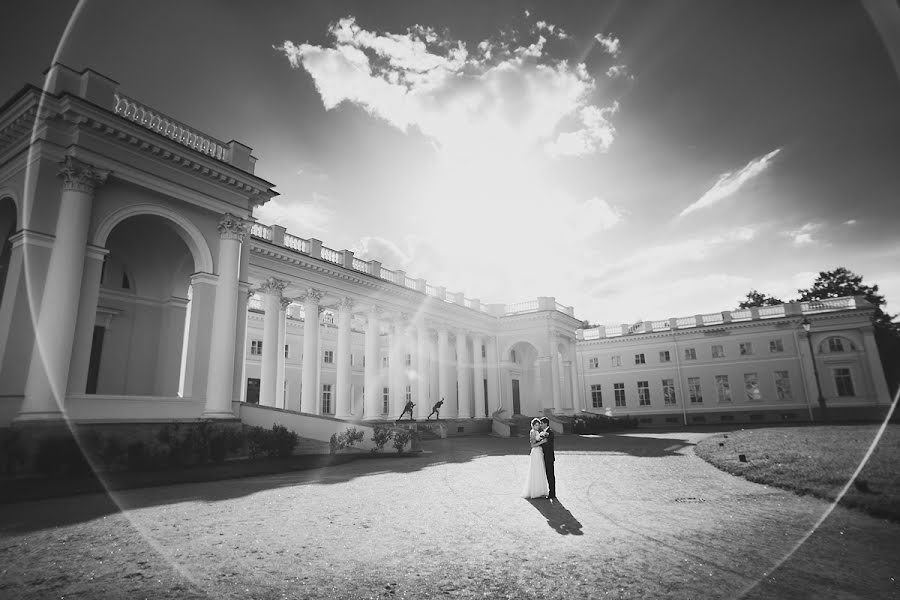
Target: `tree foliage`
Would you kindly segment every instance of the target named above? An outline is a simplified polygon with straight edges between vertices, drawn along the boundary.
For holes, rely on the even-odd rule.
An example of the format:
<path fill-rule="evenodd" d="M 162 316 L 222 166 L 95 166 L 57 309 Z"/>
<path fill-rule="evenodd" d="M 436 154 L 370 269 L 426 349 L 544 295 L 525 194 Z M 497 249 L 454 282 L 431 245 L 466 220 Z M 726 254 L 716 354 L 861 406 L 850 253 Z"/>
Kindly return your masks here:
<path fill-rule="evenodd" d="M 760 292 L 755 289 L 751 289 L 746 296 L 746 300 L 739 303 L 738 308 L 741 309 L 745 309 L 753 307 L 772 306 L 783 304 L 785 302 L 776 297 Z"/>

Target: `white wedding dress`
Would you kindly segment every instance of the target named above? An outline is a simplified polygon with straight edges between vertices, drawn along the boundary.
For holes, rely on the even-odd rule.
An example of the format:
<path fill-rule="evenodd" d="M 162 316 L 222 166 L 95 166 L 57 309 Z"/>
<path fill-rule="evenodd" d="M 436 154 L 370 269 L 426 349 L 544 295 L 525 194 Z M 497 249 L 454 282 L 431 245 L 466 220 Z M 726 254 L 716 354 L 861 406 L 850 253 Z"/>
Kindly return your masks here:
<path fill-rule="evenodd" d="M 549 492 L 549 487 L 544 464 L 543 449 L 540 445 L 531 449 L 529 457 L 529 461 L 524 488 L 522 494 L 522 498 L 536 498 L 546 496 Z M 530 443 L 536 442 L 536 432 L 532 429 L 529 434 Z"/>

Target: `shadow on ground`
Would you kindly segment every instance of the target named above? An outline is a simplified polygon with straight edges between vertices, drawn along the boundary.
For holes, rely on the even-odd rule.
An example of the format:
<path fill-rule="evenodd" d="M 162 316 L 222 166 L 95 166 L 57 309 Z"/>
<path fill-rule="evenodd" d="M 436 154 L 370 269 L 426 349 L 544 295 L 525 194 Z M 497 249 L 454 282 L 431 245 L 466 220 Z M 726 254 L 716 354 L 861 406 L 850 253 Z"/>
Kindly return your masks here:
<path fill-rule="evenodd" d="M 386 453 L 375 455 L 362 454 L 336 464 L 309 467 L 311 463 L 284 463 L 283 470 L 248 473 L 236 470 L 231 473 L 217 471 L 214 477 L 205 476 L 202 469 L 195 469 L 196 481 L 159 479 L 165 475 L 155 474 L 157 480 L 133 478 L 131 482 L 111 476 L 100 484 L 107 491 L 98 491 L 96 479 L 93 488 L 84 489 L 84 481 L 59 480 L 50 498 L 29 498 L 12 502 L 7 500 L 0 517 L 0 532 L 25 532 L 93 520 L 125 510 L 185 502 L 212 503 L 254 494 L 265 490 L 304 485 L 327 485 L 344 483 L 354 479 L 384 473 L 411 473 L 440 464 L 468 462 L 484 456 L 522 455 L 524 461 L 529 450 L 526 438 L 501 438 L 489 436 L 470 436 L 424 441 L 421 454 Z M 657 457 L 684 458 L 683 449 L 693 444 L 673 433 L 661 438 L 656 433 L 616 433 L 593 436 L 572 435 L 558 436 L 556 443 L 557 460 L 565 460 L 565 454 L 626 454 L 638 457 Z M 553 529 L 562 534 L 579 534 L 580 523 L 558 502 L 545 505 L 535 502 L 535 508 L 542 512 Z M 8 489 L 2 495 L 7 498 Z"/>

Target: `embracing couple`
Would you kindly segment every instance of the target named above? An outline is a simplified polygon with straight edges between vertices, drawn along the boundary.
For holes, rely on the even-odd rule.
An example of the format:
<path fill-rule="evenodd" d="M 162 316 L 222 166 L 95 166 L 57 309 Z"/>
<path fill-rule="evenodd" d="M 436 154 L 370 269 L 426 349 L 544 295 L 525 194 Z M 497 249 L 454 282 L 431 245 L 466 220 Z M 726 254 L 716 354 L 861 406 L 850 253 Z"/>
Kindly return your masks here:
<path fill-rule="evenodd" d="M 531 448 L 525 486 L 522 494 L 523 498 L 532 498 L 545 497 L 551 499 L 556 499 L 554 464 L 554 435 L 547 417 L 532 419 L 529 437 Z"/>

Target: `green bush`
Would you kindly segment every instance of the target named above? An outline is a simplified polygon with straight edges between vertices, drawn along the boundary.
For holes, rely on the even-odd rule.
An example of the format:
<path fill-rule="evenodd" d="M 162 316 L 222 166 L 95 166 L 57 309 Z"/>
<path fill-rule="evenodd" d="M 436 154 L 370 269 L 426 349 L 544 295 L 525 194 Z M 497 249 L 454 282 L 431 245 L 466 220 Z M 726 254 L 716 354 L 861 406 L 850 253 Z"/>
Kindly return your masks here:
<path fill-rule="evenodd" d="M 335 453 L 339 450 L 349 447 L 352 447 L 355 443 L 363 441 L 364 437 L 364 432 L 359 430 L 355 427 L 351 427 L 338 434 L 339 433 L 332 434 L 330 441 L 331 453 Z"/>
<path fill-rule="evenodd" d="M 392 446 L 396 449 L 398 453 L 402 453 L 403 450 L 407 443 L 409 443 L 412 438 L 410 431 L 404 429 L 395 431 L 393 435 L 393 441 Z"/>
<path fill-rule="evenodd" d="M 286 457 L 291 455 L 299 440 L 299 436 L 295 433 L 280 425 L 274 424 L 271 430 L 266 430 L 261 427 L 249 427 L 246 431 L 247 448 L 250 458 L 255 458 L 261 455 L 272 457 Z"/>
<path fill-rule="evenodd" d="M 376 447 L 371 450 L 372 454 L 382 451 L 384 447 L 391 438 L 393 434 L 390 428 L 380 426 L 376 426 L 373 431 L 373 435 L 371 439 L 374 443 Z"/>

